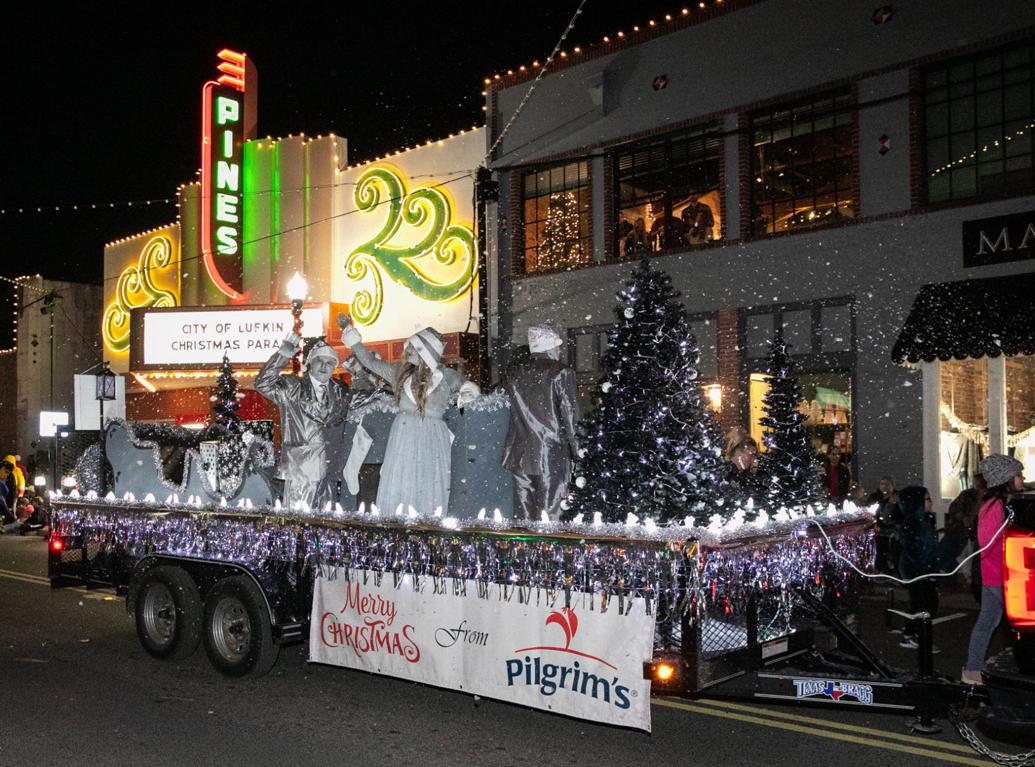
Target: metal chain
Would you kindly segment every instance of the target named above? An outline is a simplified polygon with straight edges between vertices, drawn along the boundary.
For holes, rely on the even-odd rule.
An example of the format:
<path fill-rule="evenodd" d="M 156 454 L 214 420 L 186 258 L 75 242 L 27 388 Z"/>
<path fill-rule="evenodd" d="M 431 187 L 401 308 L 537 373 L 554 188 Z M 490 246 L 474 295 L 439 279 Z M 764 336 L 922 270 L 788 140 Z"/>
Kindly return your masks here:
<path fill-rule="evenodd" d="M 1010 754 L 994 751 L 982 742 L 976 732 L 963 720 L 962 709 L 951 708 L 949 714 L 949 718 L 964 740 L 979 754 L 1004 767 L 1035 767 L 1035 749 L 1024 753 Z M 962 708 L 965 708 L 971 697 L 969 690 Z"/>

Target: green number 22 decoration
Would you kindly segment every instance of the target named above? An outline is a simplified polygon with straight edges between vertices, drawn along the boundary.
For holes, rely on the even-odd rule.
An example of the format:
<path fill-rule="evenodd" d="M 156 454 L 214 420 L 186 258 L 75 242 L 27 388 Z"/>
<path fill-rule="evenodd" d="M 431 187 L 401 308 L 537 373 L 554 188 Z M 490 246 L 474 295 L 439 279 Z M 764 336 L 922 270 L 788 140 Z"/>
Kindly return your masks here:
<path fill-rule="evenodd" d="M 382 228 L 369 240 L 352 251 L 345 262 L 346 277 L 356 281 L 370 278 L 372 287 L 359 290 L 353 296 L 351 315 L 359 325 L 370 325 L 378 319 L 383 308 L 384 296 L 381 272 L 419 298 L 432 302 L 448 302 L 464 294 L 472 285 L 477 268 L 477 252 L 472 228 L 452 223 L 453 210 L 449 198 L 436 187 L 419 187 L 408 192 L 405 180 L 390 168 L 376 167 L 364 172 L 356 183 L 354 199 L 358 211 L 370 212 L 385 204 L 387 216 Z M 404 225 L 425 230 L 419 241 L 409 246 L 391 245 Z M 442 282 L 425 269 L 432 264 L 442 267 L 456 267 L 447 271 L 451 278 L 449 282 Z M 435 273 L 440 276 L 444 272 L 440 267 Z"/>

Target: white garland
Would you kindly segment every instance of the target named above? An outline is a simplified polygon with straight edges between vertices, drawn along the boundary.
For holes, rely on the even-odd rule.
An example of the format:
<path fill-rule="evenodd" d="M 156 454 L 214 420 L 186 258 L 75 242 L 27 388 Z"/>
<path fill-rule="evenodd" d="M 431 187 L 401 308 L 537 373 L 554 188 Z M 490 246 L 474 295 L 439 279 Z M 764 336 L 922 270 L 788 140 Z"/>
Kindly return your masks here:
<path fill-rule="evenodd" d="M 982 446 L 987 454 L 990 450 L 990 443 L 987 426 L 982 426 L 965 422 L 959 419 L 947 403 L 942 402 L 940 406 L 940 412 L 948 421 L 951 427 L 971 440 Z M 1035 424 L 1023 431 L 1007 437 L 1007 446 L 1012 449 L 1024 443 L 1035 434 Z"/>
<path fill-rule="evenodd" d="M 100 500 L 95 493 L 87 493 L 85 499 L 92 504 L 118 507 L 141 506 L 157 511 L 178 509 L 200 514 L 239 512 L 265 518 L 271 516 L 300 521 L 319 522 L 360 522 L 377 526 L 416 526 L 451 531 L 556 534 L 649 541 L 678 542 L 694 539 L 707 546 L 726 546 L 749 539 L 805 535 L 812 524 L 819 526 L 873 520 L 878 506 L 860 507 L 848 500 L 840 510 L 832 504 L 782 508 L 771 514 L 763 508 L 752 521 L 745 521 L 746 514 L 753 511 L 750 500 L 747 506 L 738 506 L 729 519 L 715 515 L 707 526 L 697 526 L 689 516 L 682 522 L 659 526 L 650 518 L 641 521 L 631 513 L 625 523 L 605 523 L 598 518 L 588 522 L 578 518 L 572 522 L 538 521 L 503 518 L 498 509 L 488 512 L 484 509 L 474 518 L 444 517 L 440 508 L 431 514 L 418 513 L 412 506 L 385 513 L 372 505 L 368 511 L 362 503 L 357 511 L 347 512 L 338 504 L 326 504 L 323 509 L 315 510 L 300 502 L 287 510 L 277 501 L 273 506 L 247 507 L 240 501 L 235 509 L 227 507 L 224 500 L 220 505 L 205 504 L 200 497 L 191 497 L 184 501 L 172 496 L 163 504 L 150 495 L 140 504 L 130 493 L 120 500 L 112 493 Z M 66 496 L 59 490 L 50 491 L 50 498 L 60 504 L 75 505 L 84 497 L 74 490 Z"/>

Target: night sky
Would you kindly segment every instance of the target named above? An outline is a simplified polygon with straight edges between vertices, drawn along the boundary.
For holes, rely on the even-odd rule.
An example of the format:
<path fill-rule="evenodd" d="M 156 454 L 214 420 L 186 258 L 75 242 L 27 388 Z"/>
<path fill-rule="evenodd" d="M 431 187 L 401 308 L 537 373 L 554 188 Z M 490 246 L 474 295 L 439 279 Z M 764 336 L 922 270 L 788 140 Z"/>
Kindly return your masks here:
<path fill-rule="evenodd" d="M 199 163 L 201 86 L 214 72 L 216 52 L 224 47 L 244 51 L 254 59 L 259 72 L 259 135 L 337 134 L 348 138 L 350 163 L 483 123 L 483 77 L 547 57 L 578 5 L 577 1 L 482 2 L 340 3 L 335 11 L 309 11 L 309 4 L 277 4 L 300 12 L 257 12 L 262 3 L 241 7 L 221 3 L 111 6 L 39 4 L 5 20 L 6 71 L 3 128 L 3 182 L 0 189 L 0 247 L 3 276 L 36 273 L 58 279 L 101 282 L 104 242 L 176 220 L 175 205 L 142 201 L 174 198 L 177 185 L 194 180 Z M 678 2 L 588 0 L 566 47 L 599 42 L 604 35 L 680 11 Z"/>

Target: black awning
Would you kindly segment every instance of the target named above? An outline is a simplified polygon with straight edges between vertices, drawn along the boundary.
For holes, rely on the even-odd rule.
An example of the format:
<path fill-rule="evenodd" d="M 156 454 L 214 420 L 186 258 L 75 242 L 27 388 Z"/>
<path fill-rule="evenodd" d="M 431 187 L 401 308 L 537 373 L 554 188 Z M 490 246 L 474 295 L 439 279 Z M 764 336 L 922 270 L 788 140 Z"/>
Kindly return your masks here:
<path fill-rule="evenodd" d="M 925 285 L 919 292 L 891 353 L 896 363 L 988 357 L 1004 355 L 1035 355 L 1035 272 L 1011 276 Z"/>

